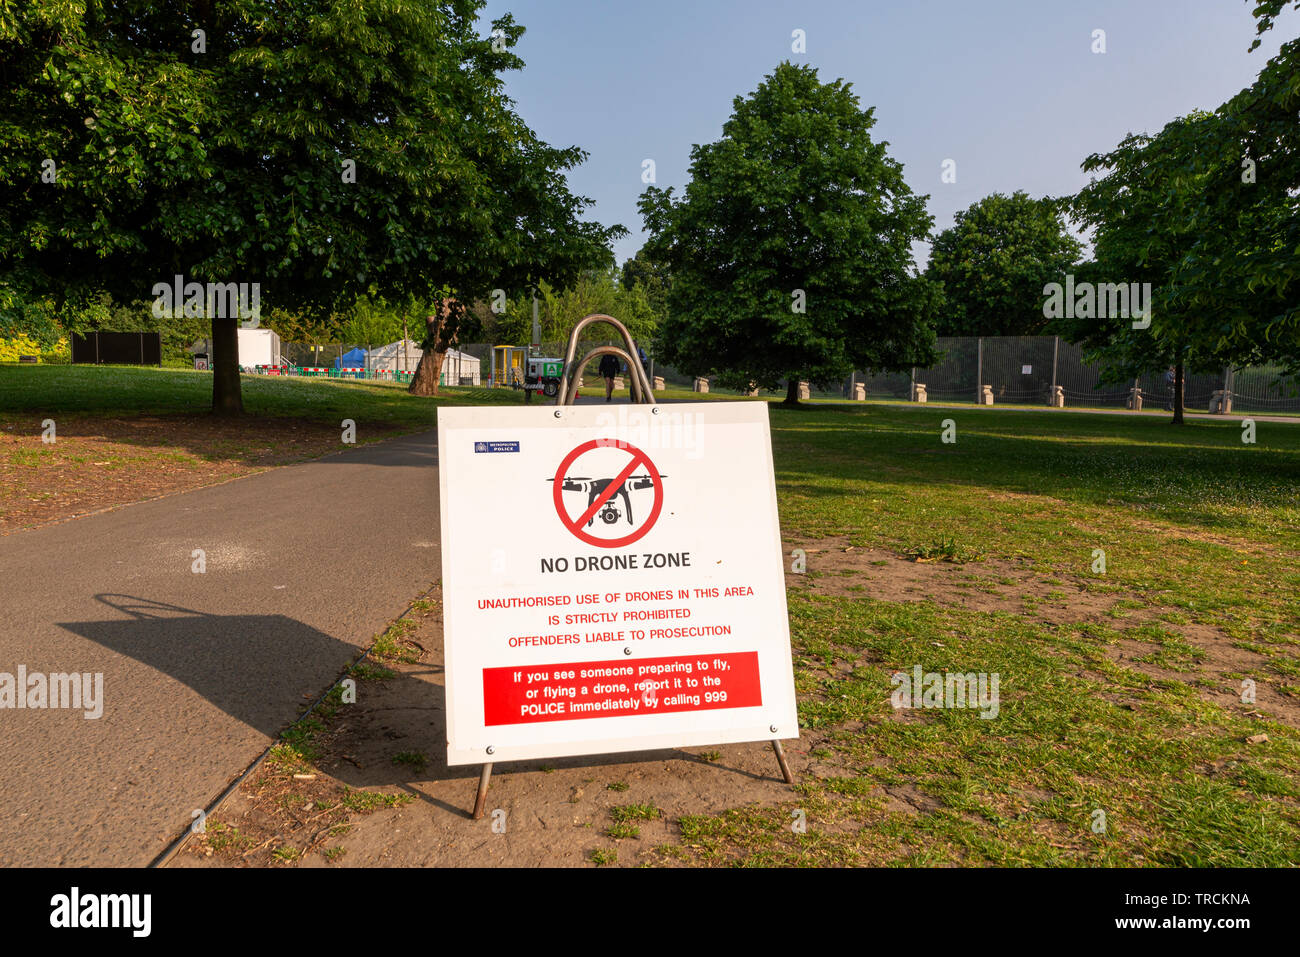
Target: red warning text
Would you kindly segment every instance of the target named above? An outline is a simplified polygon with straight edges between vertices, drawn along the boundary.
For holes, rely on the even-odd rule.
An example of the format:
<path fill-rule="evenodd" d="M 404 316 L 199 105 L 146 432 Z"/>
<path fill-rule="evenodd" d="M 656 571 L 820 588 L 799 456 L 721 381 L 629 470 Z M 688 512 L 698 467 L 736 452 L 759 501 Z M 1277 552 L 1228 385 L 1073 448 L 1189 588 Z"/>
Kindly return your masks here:
<path fill-rule="evenodd" d="M 762 703 L 757 651 L 654 658 L 637 661 L 617 660 L 532 666 L 483 668 L 484 709 L 486 726 L 733 708 L 759 707 Z"/>

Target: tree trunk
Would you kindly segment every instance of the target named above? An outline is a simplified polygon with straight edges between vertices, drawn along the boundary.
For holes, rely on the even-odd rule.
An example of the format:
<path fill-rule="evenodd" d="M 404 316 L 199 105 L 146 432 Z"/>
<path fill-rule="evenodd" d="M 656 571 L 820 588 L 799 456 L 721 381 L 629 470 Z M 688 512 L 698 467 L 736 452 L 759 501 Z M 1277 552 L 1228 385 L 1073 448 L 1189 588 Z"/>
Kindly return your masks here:
<path fill-rule="evenodd" d="M 1175 366 L 1175 375 L 1173 405 L 1174 416 L 1171 425 L 1184 425 L 1184 388 L 1185 372 L 1183 362 L 1178 362 Z"/>
<path fill-rule="evenodd" d="M 212 346 L 213 392 L 212 413 L 218 416 L 238 416 L 243 414 L 241 382 L 238 366 L 238 318 L 212 319 Z"/>
<path fill-rule="evenodd" d="M 795 406 L 799 404 L 799 381 L 798 377 L 792 377 L 788 380 L 787 389 L 787 395 L 782 405 Z"/>
<path fill-rule="evenodd" d="M 429 350 L 424 350 L 408 390 L 409 394 L 424 396 L 437 396 L 439 392 L 439 377 L 445 352 L 436 352 Z"/>
<path fill-rule="evenodd" d="M 408 390 L 410 394 L 424 396 L 438 396 L 439 378 L 445 356 L 456 339 L 457 322 L 452 321 L 451 304 L 448 300 L 440 300 L 436 307 L 436 315 L 426 316 L 426 336 L 422 345 L 423 350 L 421 358 Z"/>

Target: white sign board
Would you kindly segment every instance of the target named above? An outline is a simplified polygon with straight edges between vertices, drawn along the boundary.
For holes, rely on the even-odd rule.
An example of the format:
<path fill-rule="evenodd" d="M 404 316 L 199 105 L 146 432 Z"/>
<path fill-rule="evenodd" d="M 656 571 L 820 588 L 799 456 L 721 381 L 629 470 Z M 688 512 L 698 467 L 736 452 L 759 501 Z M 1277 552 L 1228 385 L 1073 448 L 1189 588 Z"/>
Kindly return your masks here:
<path fill-rule="evenodd" d="M 783 566 L 766 402 L 714 402 L 681 404 L 512 408 L 440 408 L 438 418 L 448 749 L 450 765 L 798 737 Z"/>

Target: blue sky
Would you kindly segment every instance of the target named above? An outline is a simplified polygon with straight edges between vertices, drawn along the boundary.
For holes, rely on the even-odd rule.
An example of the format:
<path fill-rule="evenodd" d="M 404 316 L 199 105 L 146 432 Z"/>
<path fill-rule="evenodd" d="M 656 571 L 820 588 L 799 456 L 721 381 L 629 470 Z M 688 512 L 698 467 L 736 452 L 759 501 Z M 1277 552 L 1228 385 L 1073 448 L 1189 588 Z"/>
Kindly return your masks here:
<path fill-rule="evenodd" d="M 516 50 L 527 67 L 507 76 L 507 88 L 526 121 L 542 138 L 556 146 L 579 145 L 591 156 L 569 179 L 574 191 L 597 200 L 590 216 L 631 230 L 615 249 L 619 264 L 645 240 L 636 206 L 644 159 L 654 159 L 658 186 L 686 186 L 691 145 L 716 140 L 737 96 L 750 93 L 783 58 L 813 64 L 824 81 L 844 77 L 866 106 L 876 107 L 875 139 L 888 141 L 914 192 L 927 193 L 936 231 L 951 225 L 953 214 L 989 193 L 1023 189 L 1034 195 L 1072 193 L 1087 181 L 1078 166 L 1088 154 L 1112 148 L 1127 132 L 1156 131 L 1171 118 L 1197 108 L 1212 109 L 1252 81 L 1263 64 L 1296 29 L 1296 14 L 1285 13 L 1260 49 L 1247 53 L 1255 31 L 1249 3 L 1238 0 L 817 0 L 652 0 L 488 0 L 485 20 L 509 11 L 528 30 Z M 807 54 L 792 53 L 792 30 L 805 30 Z M 956 160 L 956 183 L 941 183 L 941 164 Z M 1091 52 L 1095 29 L 1106 31 L 1106 53 Z"/>

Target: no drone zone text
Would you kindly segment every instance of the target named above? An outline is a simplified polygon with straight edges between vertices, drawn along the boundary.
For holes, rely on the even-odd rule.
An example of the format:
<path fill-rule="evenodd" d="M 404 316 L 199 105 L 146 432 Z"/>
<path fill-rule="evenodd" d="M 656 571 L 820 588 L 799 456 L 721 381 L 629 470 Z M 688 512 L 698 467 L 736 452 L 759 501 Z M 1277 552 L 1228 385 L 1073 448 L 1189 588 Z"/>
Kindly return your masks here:
<path fill-rule="evenodd" d="M 585 572 L 623 570 L 634 570 L 640 568 L 688 568 L 691 564 L 690 552 L 668 553 L 653 553 L 646 552 L 622 554 L 593 556 L 574 556 L 571 563 L 566 557 L 539 558 L 541 573 L 566 572 L 570 570 Z"/>

